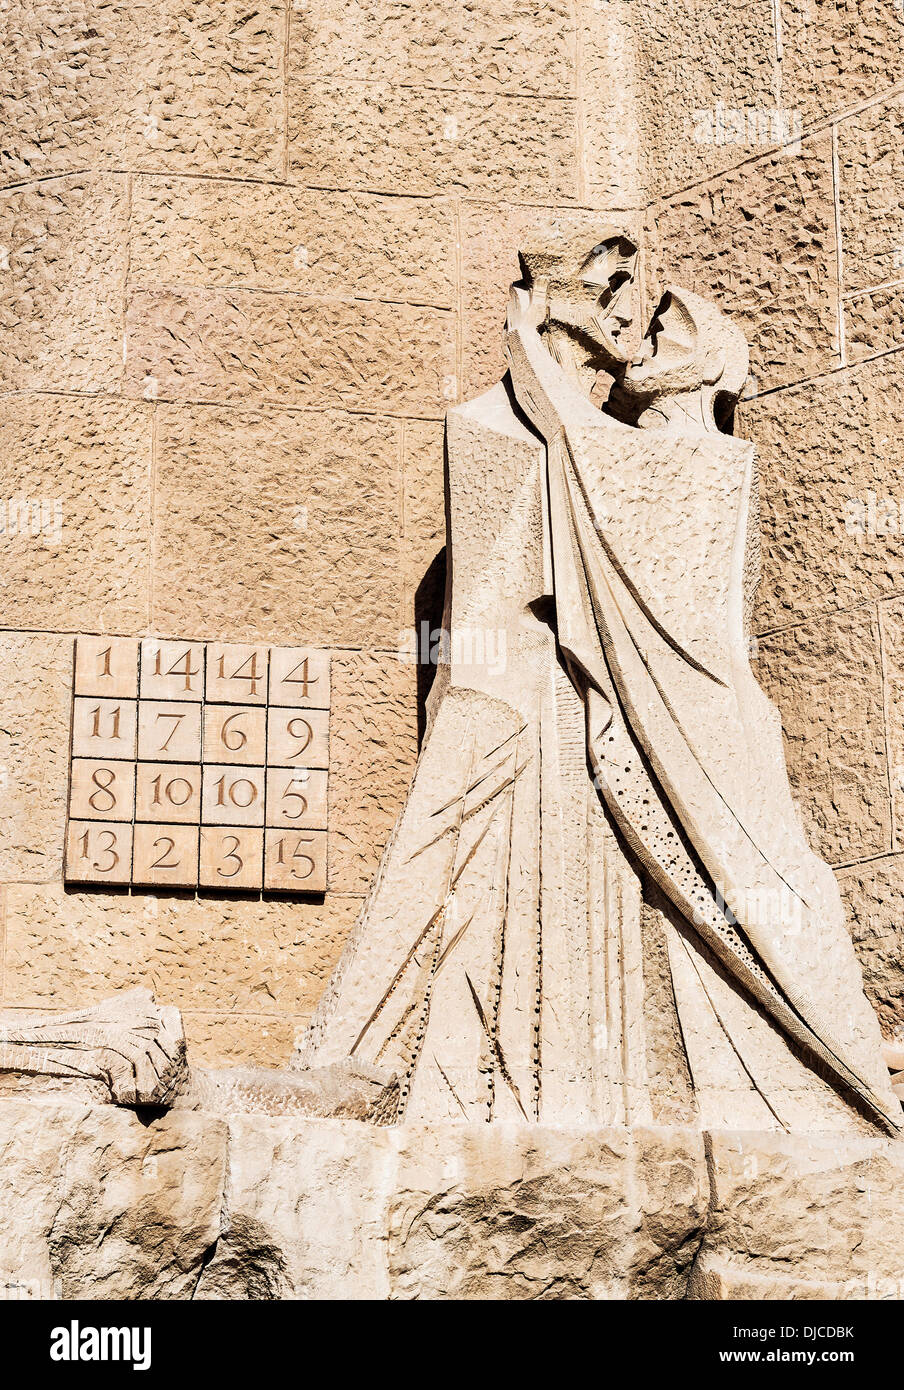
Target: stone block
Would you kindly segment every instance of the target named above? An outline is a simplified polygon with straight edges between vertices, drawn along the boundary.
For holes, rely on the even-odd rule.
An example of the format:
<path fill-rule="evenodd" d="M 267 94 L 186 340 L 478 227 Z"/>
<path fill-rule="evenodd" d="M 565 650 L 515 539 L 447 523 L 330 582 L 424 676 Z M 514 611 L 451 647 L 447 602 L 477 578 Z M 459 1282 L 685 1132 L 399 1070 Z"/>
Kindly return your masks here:
<path fill-rule="evenodd" d="M 228 1225 L 198 1289 L 199 1298 L 285 1297 L 504 1300 L 532 1299 L 673 1298 L 682 1296 L 705 1219 L 707 1186 L 702 1137 L 687 1130 L 582 1133 L 529 1126 L 446 1126 L 379 1129 L 349 1122 L 248 1116 L 230 1120 L 230 1176 L 226 1199 Z"/>
<path fill-rule="evenodd" d="M 640 129 L 642 94 L 640 73 L 643 63 L 638 54 L 644 27 L 635 24 L 633 0 L 579 0 L 576 9 L 579 37 L 581 152 L 583 197 L 598 207 L 641 208 L 648 199 L 651 179 L 648 156 L 648 142 L 641 140 Z"/>
<path fill-rule="evenodd" d="M 0 1163 L 6 1178 L 0 1186 L 0 1286 L 9 1291 L 5 1297 L 15 1297 L 19 1289 L 28 1289 L 29 1298 L 51 1299 L 63 1296 L 59 1273 L 52 1262 L 47 1239 L 59 1202 L 58 1183 L 61 1151 L 71 1138 L 73 1119 L 83 1119 L 85 1108 L 3 1099 L 0 1103 Z"/>
<path fill-rule="evenodd" d="M 122 369 L 122 319 L 127 261 L 128 182 L 123 175 L 82 173 L 0 193 L 0 391 L 40 390 L 92 392 L 118 390 Z"/>
<path fill-rule="evenodd" d="M 291 181 L 312 187 L 420 195 L 463 193 L 545 203 L 575 200 L 577 193 L 576 113 L 574 100 L 567 97 L 513 97 L 457 89 L 444 91 L 399 85 L 382 76 L 376 81 L 312 80 L 304 69 L 289 75 L 289 169 Z"/>
<path fill-rule="evenodd" d="M 138 639 L 83 635 L 76 639 L 74 684 L 73 691 L 76 698 L 80 696 L 116 700 L 135 700 L 138 694 L 139 646 Z"/>
<path fill-rule="evenodd" d="M 73 649 L 72 637 L 6 632 L 0 636 L 0 854 L 0 882 L 57 878 L 61 877 L 68 776 L 68 757 Z"/>
<path fill-rule="evenodd" d="M 900 848 L 904 834 L 904 599 L 894 599 L 880 605 L 879 614 L 881 632 L 889 773 L 895 827 L 894 848 Z"/>
<path fill-rule="evenodd" d="M 269 704 L 276 707 L 296 706 L 313 709 L 328 709 L 331 699 L 330 658 L 328 652 L 306 647 L 282 647 L 272 649 L 270 655 L 268 696 Z"/>
<path fill-rule="evenodd" d="M 315 5 L 293 0 L 289 64 L 300 74 L 351 80 L 374 81 L 389 76 L 394 83 L 406 86 L 557 97 L 574 92 L 574 26 L 568 0 L 551 0 L 539 7 L 528 0 L 515 0 L 502 11 L 493 0 L 469 0 L 465 8 L 447 0 L 428 0 L 414 8 L 401 0 L 321 0 Z"/>
<path fill-rule="evenodd" d="M 200 761 L 202 742 L 201 705 L 192 701 L 181 702 L 173 699 L 157 701 L 143 698 L 139 703 L 138 728 L 138 756 L 144 760 L 187 763 Z"/>
<path fill-rule="evenodd" d="M 328 771 L 308 768 L 289 769 L 283 768 L 268 768 L 267 776 L 266 824 L 270 827 L 292 830 L 326 830 L 328 826 Z"/>
<path fill-rule="evenodd" d="M 0 104 L 4 112 L 4 147 L 0 157 L 0 180 L 8 184 L 99 164 L 118 143 L 110 122 L 123 88 L 116 80 L 126 67 L 128 55 L 123 49 L 122 7 L 101 1 L 68 6 L 64 11 L 50 0 L 19 0 L 5 7 L 0 47 Z"/>
<path fill-rule="evenodd" d="M 199 841 L 199 826 L 176 823 L 140 824 L 135 825 L 133 835 L 133 851 L 132 880 L 134 884 L 166 891 L 185 889 L 192 891 L 198 883 Z"/>
<path fill-rule="evenodd" d="M 348 652 L 333 657 L 333 710 L 331 724 L 330 824 L 330 888 L 335 893 L 363 893 L 368 890 L 390 832 L 407 795 L 414 770 L 417 747 L 416 665 L 400 661 L 393 653 Z"/>
<path fill-rule="evenodd" d="M 865 993 L 879 1016 L 885 1037 L 900 1037 L 904 1028 L 904 926 L 902 922 L 904 899 L 904 860 L 899 853 L 840 870 L 837 878 L 845 901 L 848 923 L 864 978 Z"/>
<path fill-rule="evenodd" d="M 182 640 L 162 640 L 156 637 L 148 637 L 141 644 L 140 696 L 142 701 L 177 702 L 200 702 L 204 697 L 205 665 L 205 649 L 201 643 Z"/>
<path fill-rule="evenodd" d="M 329 886 L 327 854 L 327 834 L 325 830 L 269 828 L 265 832 L 264 865 L 264 888 L 269 892 L 282 892 L 324 894 Z"/>
<path fill-rule="evenodd" d="M 429 600 L 423 591 L 419 599 L 418 591 L 425 582 L 431 587 L 433 565 L 446 542 L 444 483 L 444 426 L 442 422 L 407 421 L 404 426 L 403 445 L 403 499 L 402 542 L 400 550 L 402 598 L 401 628 L 409 627 L 420 618 L 420 609 L 426 605 L 441 616 L 443 593 L 430 591 Z"/>
<path fill-rule="evenodd" d="M 904 1255 L 899 1238 L 901 1215 L 902 1146 L 892 1141 L 825 1134 L 791 1135 L 716 1131 L 707 1136 L 712 1192 L 708 1228 L 691 1284 L 689 1297 L 743 1299 L 829 1298 L 833 1299 L 900 1298 L 904 1280 Z"/>
<path fill-rule="evenodd" d="M 266 757 L 266 741 L 267 711 L 257 707 L 206 704 L 204 708 L 204 761 L 222 764 L 263 764 Z"/>
<path fill-rule="evenodd" d="M 270 654 L 266 645 L 227 643 L 209 643 L 206 648 L 204 697 L 208 704 L 213 702 L 219 705 L 222 722 L 230 717 L 229 705 L 260 707 L 266 705 L 268 686 Z M 233 736 L 227 728 L 224 735 L 221 722 L 215 734 L 224 750 L 237 753 L 248 744 L 249 734 L 258 716 L 250 713 L 240 715 L 238 732 Z M 218 756 L 218 761 L 260 761 L 262 756 L 248 759 L 247 755 L 230 759 L 225 756 Z M 280 658 L 274 653 L 275 661 Z"/>
<path fill-rule="evenodd" d="M 244 898 L 239 912 L 235 899 L 206 891 L 200 895 L 69 891 L 56 882 L 42 886 L 12 885 L 7 889 L 5 1003 L 34 1009 L 73 1008 L 102 999 L 118 989 L 136 985 L 150 986 L 161 1001 L 191 1011 L 283 1016 L 308 1015 L 316 1004 L 360 906 L 360 899 L 331 893 L 326 901 Z"/>
<path fill-rule="evenodd" d="M 904 32 L 904 15 L 896 5 L 879 0 L 780 0 L 782 39 L 782 91 L 784 104 L 799 111 L 806 127 L 827 116 L 855 106 L 897 84 L 900 79 L 900 56 Z"/>
<path fill-rule="evenodd" d="M 850 362 L 858 362 L 900 348 L 904 326 L 904 290 L 901 285 L 856 294 L 845 298 L 843 306 L 847 357 Z"/>
<path fill-rule="evenodd" d="M 791 785 L 808 839 L 816 853 L 831 863 L 842 864 L 891 849 L 891 821 L 878 622 L 873 611 L 861 608 L 844 614 L 829 614 L 759 640 L 754 670 L 763 688 L 780 710 Z"/>
<path fill-rule="evenodd" d="M 85 758 L 73 758 L 71 768 L 69 809 L 71 817 L 84 820 L 126 822 L 131 818 L 135 794 L 135 764 L 131 762 Z"/>
<path fill-rule="evenodd" d="M 831 368 L 839 363 L 837 299 L 838 295 L 831 142 L 826 132 L 804 140 L 799 154 L 767 156 L 683 193 L 662 205 L 656 217 L 660 279 L 695 291 L 716 302 L 745 332 L 751 347 L 751 373 L 759 390 L 786 384 Z"/>
<path fill-rule="evenodd" d="M 368 301 L 323 301 L 293 294 L 263 294 L 246 290 L 193 290 L 134 291 L 129 299 L 125 391 L 133 397 L 253 406 L 268 403 L 293 407 L 344 407 L 396 415 L 436 416 L 455 395 L 454 323 L 447 311 Z"/>
<path fill-rule="evenodd" d="M 531 1125 L 377 1127 L 351 1121 L 239 1114 L 225 1121 L 202 1111 L 177 1110 L 149 1121 L 112 1107 L 12 1097 L 0 1101 L 0 1158 L 11 1179 L 0 1196 L 0 1230 L 6 1279 L 30 1289 L 30 1297 L 256 1299 L 598 1300 L 615 1299 L 899 1299 L 902 1282 L 900 1144 L 874 1138 L 725 1131 L 704 1135 L 688 1129 L 553 1129 Z"/>
<path fill-rule="evenodd" d="M 199 764 L 141 762 L 136 767 L 136 797 L 135 820 L 150 822 L 177 822 L 197 825 L 200 821 L 201 799 L 201 770 Z"/>
<path fill-rule="evenodd" d="M 216 1067 L 246 1067 L 255 1066 L 278 1068 L 288 1064 L 293 1052 L 295 1037 L 306 1018 L 279 1014 L 242 1014 L 224 1011 L 186 1010 L 183 1015 L 189 1059 L 193 1065 Z"/>
<path fill-rule="evenodd" d="M 70 819 L 67 826 L 64 878 L 67 884 L 105 884 L 124 885 L 130 883 L 133 857 L 133 826 L 131 822 L 121 823 Z"/>
<path fill-rule="evenodd" d="M 209 408 L 166 407 L 160 410 L 157 441 L 158 454 L 154 622 L 160 630 L 217 638 L 227 617 L 231 639 L 249 641 L 266 638 L 290 644 L 302 641 L 324 645 L 395 642 L 398 610 L 399 426 L 393 422 L 354 415 L 282 412 L 251 413 Z"/>
<path fill-rule="evenodd" d="M 284 165 L 286 13 L 282 0 L 260 0 L 249 6 L 230 0 L 164 0 L 163 4 L 123 5 L 127 17 L 123 40 L 130 67 L 126 110 L 117 116 L 123 127 L 122 141 L 132 166 L 140 169 L 266 178 L 283 177 Z"/>
<path fill-rule="evenodd" d="M 901 280 L 904 267 L 904 200 L 901 189 L 904 178 L 904 99 L 898 96 L 847 117 L 838 123 L 839 209 L 843 254 L 845 292 L 871 288 L 892 280 Z"/>
<path fill-rule="evenodd" d="M 134 285 L 152 289 L 156 285 L 286 290 L 314 296 L 341 296 L 453 307 L 455 298 L 455 233 L 452 207 L 448 201 L 307 190 L 259 183 L 142 176 L 134 181 L 130 273 Z"/>
<path fill-rule="evenodd" d="M 389 1269 L 393 1297 L 427 1299 L 605 1299 L 682 1297 L 705 1219 L 708 1190 L 700 1134 L 687 1130 L 599 1130 L 591 1135 L 539 1127 L 460 1126 L 408 1131 L 389 1211 Z"/>
<path fill-rule="evenodd" d="M 757 445 L 763 571 L 754 612 L 754 628 L 762 633 L 828 611 L 887 596 L 904 589 L 904 563 L 899 536 L 904 528 L 904 501 L 893 482 L 904 465 L 904 362 L 893 356 L 740 404 L 734 430 Z"/>
<path fill-rule="evenodd" d="M 231 826 L 227 828 L 205 825 L 201 827 L 200 842 L 199 881 L 202 888 L 259 891 L 263 883 L 263 866 L 264 834 L 263 829 Z"/>
<path fill-rule="evenodd" d="M 694 0 L 677 8 L 666 0 L 648 0 L 640 5 L 622 2 L 620 24 L 613 34 L 614 3 L 599 8 L 585 2 L 592 59 L 587 65 L 592 92 L 606 95 L 590 104 L 605 109 L 611 97 L 602 80 L 612 62 L 611 49 L 616 41 L 626 46 L 631 25 L 636 49 L 634 94 L 637 102 L 638 143 L 644 151 L 648 190 L 653 195 L 679 189 L 722 170 L 732 168 L 783 142 L 783 131 L 775 101 L 777 68 L 773 0 Z"/>
<path fill-rule="evenodd" d="M 226 1228 L 195 1295 L 204 1300 L 304 1298 L 387 1298 L 392 1290 L 386 1266 L 386 1209 L 396 1147 L 388 1130 L 349 1121 L 313 1121 L 252 1115 L 229 1120 L 231 1163 L 225 1198 L 230 1214 Z"/>
<path fill-rule="evenodd" d="M 272 766 L 284 768 L 308 768 L 325 769 L 329 767 L 329 711 L 304 708 L 270 707 L 267 724 L 267 762 Z"/>
<path fill-rule="evenodd" d="M 4 1005 L 22 1005 L 29 1009 L 75 1008 L 84 1003 L 96 1002 L 115 990 L 149 984 L 149 933 L 153 933 L 156 919 L 144 906 L 145 899 L 111 891 L 102 893 L 66 892 L 57 881 L 42 886 L 16 885 L 7 888 L 7 950 L 4 983 Z"/>
<path fill-rule="evenodd" d="M 230 0 L 165 0 L 154 4 L 121 0 L 85 0 L 62 11 L 45 0 L 27 4 L 17 0 L 8 7 L 3 32 L 0 96 L 7 134 L 0 162 L 0 174 L 8 183 L 91 166 L 124 167 L 263 178 L 281 176 L 283 170 L 285 99 L 283 79 L 286 20 L 283 0 L 265 0 L 249 8 Z"/>
<path fill-rule="evenodd" d="M 33 1099 L 0 1100 L 0 1163 L 5 1177 L 0 1196 L 0 1244 L 4 1252 L 0 1278 L 34 1287 L 33 1298 L 175 1299 L 192 1297 L 206 1254 L 218 1238 L 226 1162 L 226 1125 L 214 1118 L 180 1111 L 142 1122 L 130 1111 L 111 1106 L 94 1107 Z"/>
<path fill-rule="evenodd" d="M 34 395 L 0 398 L 0 428 L 4 443 L 0 467 L 0 519 L 5 515 L 6 529 L 0 536 L 0 624 L 7 628 L 37 628 L 54 631 L 136 632 L 147 623 L 151 453 L 151 418 L 147 406 L 106 396 L 89 399 Z M 23 503 L 28 505 L 29 519 L 24 521 Z"/>
<path fill-rule="evenodd" d="M 76 696 L 73 701 L 72 716 L 72 753 L 75 758 L 135 759 L 137 746 L 137 701 Z"/>
<path fill-rule="evenodd" d="M 202 817 L 204 824 L 264 826 L 265 767 L 230 767 L 205 763 L 203 770 Z"/>

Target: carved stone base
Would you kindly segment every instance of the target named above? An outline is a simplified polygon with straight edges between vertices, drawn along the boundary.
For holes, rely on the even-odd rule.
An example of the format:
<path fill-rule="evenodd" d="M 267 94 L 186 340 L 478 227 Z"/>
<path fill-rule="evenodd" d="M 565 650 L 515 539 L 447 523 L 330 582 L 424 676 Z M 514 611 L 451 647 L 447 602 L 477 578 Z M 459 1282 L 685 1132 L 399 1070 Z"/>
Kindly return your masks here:
<path fill-rule="evenodd" d="M 904 1282 L 904 1144 L 894 1141 L 729 1133 L 708 1136 L 686 1129 L 555 1130 L 518 1125 L 381 1127 L 359 1122 L 248 1114 L 231 1117 L 178 1109 L 147 1122 L 113 1105 L 89 1106 L 48 1099 L 0 1099 L 0 1297 L 177 1298 L 739 1299 L 900 1297 Z"/>
<path fill-rule="evenodd" d="M 699 1299 L 902 1299 L 904 1286 L 904 1143 L 825 1134 L 799 1135 L 717 1132 L 706 1137 L 710 1161 L 712 1199 L 705 1237 L 694 1266 L 688 1296 Z"/>

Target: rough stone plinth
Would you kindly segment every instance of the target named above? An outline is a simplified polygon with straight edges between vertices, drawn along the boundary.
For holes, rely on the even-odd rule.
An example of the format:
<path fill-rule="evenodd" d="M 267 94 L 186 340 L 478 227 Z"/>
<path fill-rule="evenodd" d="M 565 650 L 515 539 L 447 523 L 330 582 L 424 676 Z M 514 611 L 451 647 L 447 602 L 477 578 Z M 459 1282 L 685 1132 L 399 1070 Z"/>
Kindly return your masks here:
<path fill-rule="evenodd" d="M 691 1279 L 688 1297 L 708 1299 L 900 1299 L 904 1290 L 904 1242 L 901 1235 L 903 1144 L 828 1134 L 800 1135 L 724 1132 L 708 1135 L 712 1199 L 706 1233 Z"/>
<path fill-rule="evenodd" d="M 0 1297 L 213 1299 L 668 1299 L 878 1298 L 899 1296 L 904 1268 L 902 1231 L 904 1146 L 898 1141 L 656 1129 L 553 1129 L 535 1126 L 446 1124 L 380 1128 L 354 1121 L 247 1115 L 229 1119 L 193 1110 L 141 1116 L 115 1107 L 19 1098 L 0 1100 L 0 1251 Z"/>

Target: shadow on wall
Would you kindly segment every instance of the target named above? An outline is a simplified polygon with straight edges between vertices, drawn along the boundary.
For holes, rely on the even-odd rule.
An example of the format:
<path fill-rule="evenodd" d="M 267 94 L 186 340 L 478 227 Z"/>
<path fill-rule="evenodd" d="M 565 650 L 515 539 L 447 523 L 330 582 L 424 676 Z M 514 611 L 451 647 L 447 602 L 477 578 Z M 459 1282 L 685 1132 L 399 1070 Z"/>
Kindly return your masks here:
<path fill-rule="evenodd" d="M 434 558 L 417 587 L 414 598 L 414 629 L 416 633 L 427 631 L 432 633 L 441 628 L 443 620 L 446 579 L 446 547 L 443 547 Z M 426 704 L 436 673 L 434 662 L 417 659 L 417 729 L 418 751 L 421 747 L 426 729 Z"/>

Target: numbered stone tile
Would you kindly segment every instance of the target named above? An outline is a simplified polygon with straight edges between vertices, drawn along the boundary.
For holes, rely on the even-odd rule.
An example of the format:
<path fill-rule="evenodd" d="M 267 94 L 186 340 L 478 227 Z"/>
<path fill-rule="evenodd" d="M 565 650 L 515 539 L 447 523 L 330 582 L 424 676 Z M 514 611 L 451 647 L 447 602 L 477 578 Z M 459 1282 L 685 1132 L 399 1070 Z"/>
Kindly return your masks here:
<path fill-rule="evenodd" d="M 193 701 L 202 699 L 204 690 L 204 643 L 190 643 L 147 638 L 141 642 L 141 660 L 140 693 L 142 699 Z"/>
<path fill-rule="evenodd" d="M 207 647 L 206 664 L 206 699 L 210 702 L 265 705 L 267 700 L 268 672 L 268 647 L 239 644 L 209 643 Z"/>
<path fill-rule="evenodd" d="M 115 823 L 100 825 L 95 822 L 71 820 L 68 827 L 66 850 L 66 882 L 126 884 L 131 879 L 133 830 L 131 824 Z"/>
<path fill-rule="evenodd" d="M 223 764 L 260 765 L 265 763 L 267 715 L 266 709 L 231 705 L 205 705 L 204 710 L 204 730 L 203 753 L 204 761 Z"/>
<path fill-rule="evenodd" d="M 201 762 L 201 708 L 199 704 L 170 701 L 146 701 L 142 699 L 138 707 L 138 758 L 155 761 Z"/>
<path fill-rule="evenodd" d="M 135 763 L 74 758 L 72 762 L 70 790 L 70 815 L 73 819 L 90 820 L 131 821 L 133 812 L 135 783 Z"/>
<path fill-rule="evenodd" d="M 76 697 L 73 704 L 72 752 L 75 756 L 132 760 L 136 754 L 137 701 L 88 697 Z"/>
<path fill-rule="evenodd" d="M 81 636 L 76 639 L 74 692 L 76 696 L 91 696 L 118 699 L 136 699 L 138 694 L 138 639 L 89 636 Z"/>
<path fill-rule="evenodd" d="M 326 770 L 302 768 L 269 768 L 267 774 L 266 826 L 302 829 L 327 829 L 327 792 L 328 774 Z"/>
<path fill-rule="evenodd" d="M 266 829 L 264 889 L 270 891 L 293 892 L 325 892 L 327 884 L 327 833 L 323 831 L 298 832 L 275 829 Z"/>
<path fill-rule="evenodd" d="M 136 802 L 135 817 L 137 821 L 164 823 L 171 822 L 198 824 L 200 820 L 201 802 L 201 767 L 196 764 L 154 763 L 138 763 L 136 777 Z"/>
<path fill-rule="evenodd" d="M 144 886 L 167 885 L 174 888 L 194 888 L 198 881 L 198 862 L 199 832 L 197 827 L 171 823 L 167 824 L 135 824 L 132 882 Z"/>
<path fill-rule="evenodd" d="M 330 659 L 328 654 L 320 649 L 306 648 L 272 648 L 270 656 L 269 700 L 271 705 L 291 706 L 326 709 L 330 704 Z"/>
<path fill-rule="evenodd" d="M 273 766 L 321 768 L 326 769 L 329 765 L 329 711 L 297 708 L 292 709 L 271 707 L 269 713 L 267 751 L 267 763 Z"/>
<path fill-rule="evenodd" d="M 237 827 L 224 828 L 205 826 L 201 832 L 200 871 L 200 886 L 213 888 L 261 890 L 263 878 L 263 830 Z"/>
<path fill-rule="evenodd" d="M 202 818 L 205 825 L 228 826 L 264 826 L 264 804 L 265 776 L 263 767 L 239 767 L 213 764 L 203 766 Z"/>

